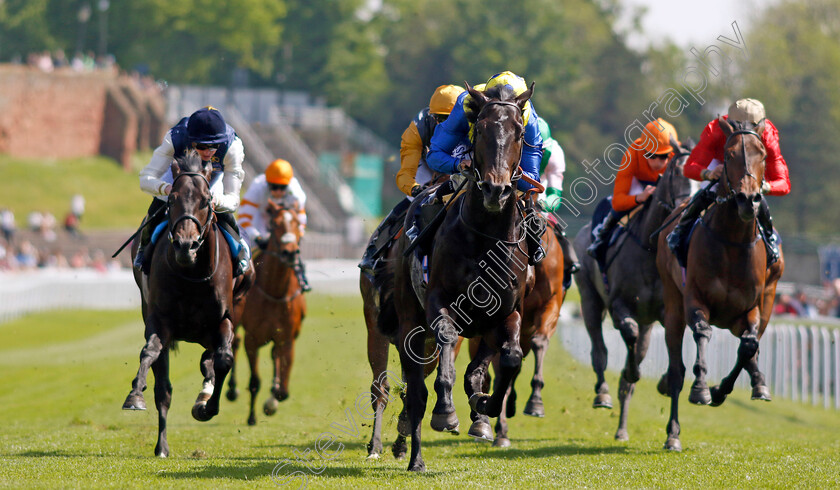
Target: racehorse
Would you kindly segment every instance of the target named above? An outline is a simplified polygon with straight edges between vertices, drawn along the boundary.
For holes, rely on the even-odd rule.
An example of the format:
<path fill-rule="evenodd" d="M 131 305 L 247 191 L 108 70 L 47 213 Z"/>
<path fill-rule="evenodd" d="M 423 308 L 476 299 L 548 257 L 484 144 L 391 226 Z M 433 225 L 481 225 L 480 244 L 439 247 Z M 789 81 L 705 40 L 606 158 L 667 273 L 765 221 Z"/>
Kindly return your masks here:
<path fill-rule="evenodd" d="M 576 280 L 580 292 L 582 316 L 592 345 L 591 362 L 597 378 L 593 408 L 612 408 L 612 401 L 604 375 L 607 364 L 607 349 L 603 338 L 602 327 L 605 311 L 609 311 L 614 326 L 621 334 L 627 348 L 626 362 L 619 381 L 620 417 L 615 439 L 628 441 L 627 422 L 629 405 L 636 383 L 640 377 L 640 365 L 646 355 L 654 322 L 663 323 L 662 285 L 656 266 L 656 243 L 651 241 L 651 235 L 680 203 L 691 194 L 692 187 L 691 180 L 683 176 L 682 168 L 693 146 L 691 141 L 683 149 L 673 139 L 670 144 L 675 150 L 675 155 L 658 181 L 655 191 L 630 219 L 622 236 L 608 248 L 605 261 L 606 271 L 602 272 L 596 260 L 585 253 L 591 241 L 591 225 L 587 224 L 577 235 L 574 244 L 579 256 L 583 258 Z"/>
<path fill-rule="evenodd" d="M 171 168 L 173 177 L 172 188 L 167 203 L 168 223 L 166 231 L 168 239 L 162 240 L 152 257 L 148 276 L 135 270 L 134 277 L 141 291 L 146 343 L 141 352 L 139 370 L 123 406 L 124 410 L 146 410 L 144 394 L 149 366 L 155 374 L 155 404 L 159 414 L 158 442 L 154 451 L 157 456 L 166 457 L 170 454 L 166 436 L 166 420 L 171 401 L 172 389 L 169 379 L 169 350 L 179 341 L 197 342 L 206 349 L 201 357 L 200 369 L 204 378 L 203 387 L 192 409 L 192 416 L 198 421 L 208 421 L 218 413 L 221 391 L 232 362 L 231 341 L 233 337 L 232 311 L 234 295 L 244 293 L 252 279 L 252 273 L 243 274 L 236 282 L 232 276 L 232 261 L 230 253 L 221 249 L 227 247 L 213 212 L 210 185 L 212 167 L 209 162 L 202 162 L 197 153 L 191 152 L 173 162 Z M 132 259 L 136 254 L 138 241 L 132 247 Z"/>
<path fill-rule="evenodd" d="M 533 350 L 535 361 L 535 368 L 531 383 L 532 392 L 524 408 L 524 414 L 537 417 L 544 417 L 544 407 L 540 391 L 544 388 L 543 365 L 549 342 L 555 331 L 566 292 L 563 286 L 564 276 L 564 258 L 562 249 L 552 229 L 547 227 L 542 239 L 547 256 L 534 267 L 534 287 L 526 292 L 520 337 L 520 345 L 524 357 Z M 492 440 L 495 447 L 510 447 L 507 419 L 515 414 L 516 393 L 514 388 L 515 378 L 511 382 L 505 403 L 505 409 L 500 413 L 495 427 L 496 435 L 494 439 L 490 430 L 489 421 L 487 415 L 471 414 L 479 422 L 470 434 L 480 440 Z M 475 337 L 470 340 L 470 355 L 475 358 L 481 338 Z M 499 356 L 494 356 L 493 361 L 494 372 L 500 373 Z M 483 388 L 489 390 L 489 372 Z"/>
<path fill-rule="evenodd" d="M 458 431 L 459 423 L 452 400 L 452 387 L 455 380 L 454 349 L 460 335 L 467 338 L 482 336 L 482 342 L 466 373 L 465 385 L 471 408 L 480 414 L 496 417 L 501 413 L 504 396 L 516 371 L 520 369 L 522 356 L 519 335 L 527 276 L 526 225 L 522 204 L 514 191 L 515 179 L 521 176 L 518 165 L 524 144 L 523 112 L 534 86 L 517 97 L 509 87 L 501 86 L 480 92 L 465 84 L 470 94 L 468 117 L 473 128 L 474 155 L 470 169 L 465 171 L 468 184 L 463 195 L 456 197 L 436 233 L 430 259 L 425 300 L 421 302 L 412 285 L 412 256 L 398 255 L 395 265 L 394 303 L 399 323 L 398 346 L 406 384 L 406 400 L 412 440 L 408 471 L 425 471 L 421 450 L 421 423 L 425 412 L 428 393 L 424 383 L 424 367 L 436 357 L 423 357 L 428 336 L 434 338 L 439 361 L 435 387 L 437 402 L 432 412 L 431 427 L 438 431 Z M 480 392 L 492 354 L 501 351 L 499 382 L 492 396 Z"/>
<path fill-rule="evenodd" d="M 659 384 L 659 391 L 671 397 L 670 419 L 666 427 L 667 437 L 664 449 L 681 451 L 678 402 L 685 375 L 685 368 L 682 358 L 682 343 L 686 324 L 691 328 L 698 349 L 694 369 L 695 378 L 688 400 L 693 403 L 719 405 L 732 390 L 740 371 L 745 368 L 751 377 L 752 398 L 769 401 L 770 394 L 757 363 L 760 338 L 766 327 L 772 312 L 776 287 L 784 268 L 783 257 L 768 267 L 765 246 L 757 246 L 761 238 L 756 217 L 761 200 L 761 189 L 764 178 L 766 150 L 760 138 L 765 124 L 737 123 L 720 118 L 720 125 L 726 136 L 722 177 L 717 185 L 717 202 L 705 213 L 690 238 L 685 273 L 664 240 L 675 224 L 671 225 L 659 235 L 657 266 L 663 281 L 666 339 L 669 361 L 668 371 Z M 740 340 L 735 367 L 718 385 L 709 390 L 705 378 L 707 370 L 705 353 L 712 332 L 711 325 L 727 329 Z"/>
<path fill-rule="evenodd" d="M 256 425 L 255 400 L 260 387 L 260 380 L 258 372 L 258 349 L 273 340 L 272 355 L 274 370 L 270 397 L 264 402 L 263 411 L 267 416 L 276 413 L 278 403 L 289 397 L 289 379 L 294 357 L 294 343 L 301 330 L 301 324 L 306 312 L 306 301 L 294 270 L 294 265 L 300 252 L 299 243 L 301 232 L 296 210 L 289 210 L 269 200 L 267 207 L 270 235 L 266 249 L 258 257 L 255 262 L 256 279 L 254 285 L 247 294 L 235 302 L 234 325 L 242 325 L 245 331 L 244 345 L 248 358 L 251 373 L 249 391 L 251 395 L 248 425 Z M 227 399 L 236 399 L 235 367 L 231 372 Z M 233 348 L 234 352 L 239 343 L 237 339 Z"/>

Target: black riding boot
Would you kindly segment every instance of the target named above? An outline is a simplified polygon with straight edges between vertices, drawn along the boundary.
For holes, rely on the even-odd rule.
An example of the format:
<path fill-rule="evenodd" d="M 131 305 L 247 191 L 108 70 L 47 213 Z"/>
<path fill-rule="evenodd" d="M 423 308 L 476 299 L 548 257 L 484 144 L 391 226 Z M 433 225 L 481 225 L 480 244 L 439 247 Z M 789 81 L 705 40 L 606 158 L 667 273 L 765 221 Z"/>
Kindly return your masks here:
<path fill-rule="evenodd" d="M 715 193 L 706 189 L 702 189 L 694 195 L 689 203 L 685 208 L 678 224 L 666 239 L 668 246 L 679 260 L 682 262 L 682 258 L 686 256 L 687 250 L 682 249 L 683 238 L 690 230 L 696 220 L 704 210 L 714 202 L 715 198 Z"/>
<path fill-rule="evenodd" d="M 601 265 L 603 265 L 608 244 L 613 230 L 619 221 L 620 217 L 617 213 L 611 210 L 605 219 L 602 223 L 600 228 L 597 232 L 594 240 L 587 249 L 587 254 L 595 259 Z"/>
<path fill-rule="evenodd" d="M 524 222 L 527 228 L 526 233 L 526 241 L 528 252 L 528 265 L 535 265 L 539 263 L 544 259 L 546 255 L 545 251 L 541 245 L 541 238 L 545 231 L 546 219 L 531 206 L 526 206 Z"/>
<path fill-rule="evenodd" d="M 580 264 L 573 246 L 568 239 L 564 230 L 558 224 L 555 228 L 555 235 L 557 238 L 563 252 L 564 258 L 564 272 L 567 274 L 574 274 L 580 270 Z"/>
<path fill-rule="evenodd" d="M 376 229 L 372 235 L 358 267 L 367 274 L 373 276 L 378 257 L 387 249 L 394 233 L 393 228 L 404 220 L 405 214 L 411 202 L 407 198 L 399 203 L 392 210 L 383 220 Z"/>
<path fill-rule="evenodd" d="M 304 264 L 303 263 L 300 254 L 298 254 L 295 261 L 294 267 L 294 271 L 299 282 L 302 292 L 307 292 L 311 291 L 311 288 L 306 277 Z"/>
<path fill-rule="evenodd" d="M 245 240 L 242 238 L 233 213 L 224 213 L 219 212 L 215 213 L 220 226 L 226 230 L 240 244 L 238 254 L 234 260 L 233 269 L 234 278 L 248 270 L 251 256 L 249 247 Z"/>
<path fill-rule="evenodd" d="M 767 266 L 770 266 L 779 260 L 780 255 L 771 217 L 768 204 L 762 195 L 762 198 L 757 217 L 761 230 L 764 236 L 764 241 L 767 252 Z"/>
<path fill-rule="evenodd" d="M 133 264 L 134 269 L 138 271 L 144 271 L 147 275 L 149 269 L 148 265 L 143 266 L 146 261 L 146 256 L 151 257 L 154 246 L 150 243 L 152 234 L 154 230 L 165 217 L 165 213 L 161 211 L 155 217 L 155 213 L 161 208 L 166 206 L 166 202 L 154 197 L 149 207 L 146 216 L 143 221 L 143 229 L 140 236 L 140 241 L 136 255 Z"/>

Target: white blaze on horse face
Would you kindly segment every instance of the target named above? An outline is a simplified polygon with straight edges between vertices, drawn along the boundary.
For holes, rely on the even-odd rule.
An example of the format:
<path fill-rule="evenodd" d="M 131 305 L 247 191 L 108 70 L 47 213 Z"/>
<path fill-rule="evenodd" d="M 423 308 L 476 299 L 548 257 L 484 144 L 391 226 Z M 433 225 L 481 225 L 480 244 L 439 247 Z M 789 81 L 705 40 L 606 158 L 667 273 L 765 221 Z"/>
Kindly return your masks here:
<path fill-rule="evenodd" d="M 281 238 L 281 243 L 285 244 L 294 243 L 298 240 L 294 233 L 288 232 L 284 234 L 283 234 Z"/>

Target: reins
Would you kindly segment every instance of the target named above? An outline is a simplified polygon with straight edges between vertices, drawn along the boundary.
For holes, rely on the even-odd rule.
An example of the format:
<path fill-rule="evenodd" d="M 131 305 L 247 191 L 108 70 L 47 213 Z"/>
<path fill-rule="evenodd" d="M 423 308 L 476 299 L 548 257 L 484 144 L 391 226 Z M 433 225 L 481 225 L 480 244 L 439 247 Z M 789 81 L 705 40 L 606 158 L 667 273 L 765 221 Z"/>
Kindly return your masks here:
<path fill-rule="evenodd" d="M 212 221 L 213 216 L 212 199 L 208 199 L 205 207 L 207 208 L 207 218 L 203 224 L 193 215 L 186 213 L 182 215 L 172 222 L 170 210 L 173 202 L 171 193 L 166 205 L 167 212 L 170 216 L 170 222 L 168 228 L 168 234 L 170 245 L 174 240 L 172 232 L 180 222 L 186 220 L 192 220 L 199 228 L 198 249 L 202 246 L 204 242 L 209 235 L 207 231 Z M 215 250 L 213 266 L 210 274 L 202 278 L 192 278 L 182 274 L 179 270 L 172 266 L 169 254 L 166 254 L 166 260 L 167 266 L 181 278 L 190 282 L 196 283 L 200 283 L 208 281 L 215 275 L 218 268 L 219 260 L 219 240 L 214 240 L 214 246 Z M 182 172 L 173 180 L 172 185 L 174 190 L 175 183 L 182 177 L 187 176 L 197 176 L 201 178 L 207 186 L 209 194 L 210 184 L 206 177 L 202 173 L 196 172 Z"/>

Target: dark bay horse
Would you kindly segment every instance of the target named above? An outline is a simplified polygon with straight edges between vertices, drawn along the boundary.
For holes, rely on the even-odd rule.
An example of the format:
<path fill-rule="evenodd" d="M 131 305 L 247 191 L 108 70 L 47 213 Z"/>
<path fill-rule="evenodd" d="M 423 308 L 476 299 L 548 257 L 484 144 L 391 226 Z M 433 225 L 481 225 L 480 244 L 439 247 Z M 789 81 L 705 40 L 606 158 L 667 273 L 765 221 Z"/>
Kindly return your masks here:
<path fill-rule="evenodd" d="M 523 312 L 520 337 L 520 345 L 524 358 L 530 351 L 534 352 L 535 368 L 531 383 L 532 392 L 524 408 L 524 414 L 537 417 L 543 417 L 545 412 L 540 390 L 544 387 L 543 374 L 543 365 L 550 339 L 556 330 L 566 291 L 563 287 L 564 273 L 564 258 L 562 249 L 552 229 L 547 227 L 542 239 L 547 256 L 534 267 L 534 285 L 526 293 Z M 505 403 L 505 409 L 500 412 L 495 428 L 495 438 L 490 430 L 489 419 L 486 415 L 474 414 L 477 422 L 471 430 L 470 435 L 480 440 L 492 440 L 495 447 L 510 447 L 507 419 L 515 414 L 516 391 L 514 387 L 515 377 L 511 382 Z M 472 359 L 477 354 L 481 339 L 475 336 L 470 341 L 470 352 Z M 492 361 L 495 373 L 500 373 L 499 356 L 495 355 Z M 489 390 L 489 374 L 483 390 Z"/>
<path fill-rule="evenodd" d="M 452 387 L 455 381 L 454 351 L 459 335 L 468 338 L 482 336 L 482 342 L 465 375 L 465 386 L 471 407 L 476 413 L 496 417 L 500 414 L 504 397 L 514 375 L 521 367 L 522 351 L 519 340 L 527 276 L 526 224 L 520 200 L 514 191 L 524 140 L 523 111 L 534 87 L 517 96 L 506 86 L 495 87 L 485 92 L 476 91 L 467 84 L 471 99 L 469 117 L 474 126 L 474 158 L 466 177 L 469 181 L 463 195 L 457 197 L 436 233 L 430 259 L 428 287 L 422 304 L 412 286 L 411 271 L 413 257 L 398 256 L 395 265 L 394 302 L 399 324 L 398 345 L 402 367 L 407 385 L 406 400 L 411 432 L 411 452 L 408 471 L 423 471 L 425 467 L 421 453 L 421 423 L 425 413 L 428 394 L 424 381 L 424 367 L 436 357 L 423 357 L 428 337 L 434 338 L 439 363 L 435 386 L 437 401 L 432 413 L 431 427 L 439 431 L 457 431 L 459 424 L 452 400 Z M 482 393 L 481 389 L 491 356 L 501 351 L 499 380 L 492 396 Z"/>
<path fill-rule="evenodd" d="M 252 277 L 247 273 L 234 282 L 230 252 L 212 210 L 209 182 L 213 166 L 202 161 L 194 151 L 172 163 L 173 182 L 167 205 L 168 220 L 167 239 L 162 239 L 153 254 L 149 275 L 134 271 L 135 280 L 141 291 L 146 343 L 140 354 L 140 367 L 123 406 L 127 410 L 146 410 L 143 393 L 149 368 L 153 370 L 155 377 L 155 404 L 159 414 L 159 429 L 155 455 L 162 457 L 170 455 L 166 435 L 166 420 L 173 390 L 169 380 L 169 350 L 178 340 L 198 343 L 206 349 L 201 358 L 200 369 L 204 379 L 203 387 L 192 409 L 192 416 L 198 421 L 208 421 L 218 413 L 222 387 L 232 363 L 231 343 L 233 336 L 231 317 L 234 295 L 247 288 Z M 136 255 L 137 241 L 132 245 L 132 256 Z"/>
<path fill-rule="evenodd" d="M 771 316 L 776 287 L 784 268 L 783 257 L 768 268 L 765 247 L 760 244 L 761 239 L 756 218 L 761 199 L 760 191 L 764 178 L 766 151 L 762 142 L 763 121 L 757 125 L 733 123 L 721 118 L 720 125 L 726 136 L 724 151 L 724 172 L 717 186 L 717 203 L 707 211 L 690 238 L 685 273 L 665 242 L 667 233 L 676 225 L 672 224 L 659 235 L 657 266 L 663 281 L 666 339 L 670 367 L 658 387 L 671 397 L 670 419 L 666 427 L 667 437 L 664 449 L 681 451 L 678 402 L 685 375 L 682 353 L 682 344 L 686 324 L 691 328 L 697 347 L 697 356 L 694 368 L 695 379 L 688 399 L 691 403 L 720 405 L 732 390 L 740 371 L 745 368 L 750 375 L 753 399 L 770 401 L 770 394 L 758 365 L 759 340 Z M 707 370 L 705 354 L 712 331 L 711 325 L 728 330 L 740 340 L 735 366 L 718 387 L 708 388 L 705 378 Z"/>
<path fill-rule="evenodd" d="M 649 346 L 652 329 L 655 322 L 663 323 L 662 285 L 656 266 L 656 243 L 651 241 L 651 233 L 663 224 L 670 213 L 692 193 L 691 180 L 683 176 L 682 169 L 694 143 L 688 143 L 688 148 L 682 148 L 672 140 L 675 155 L 660 178 L 654 192 L 629 222 L 622 237 L 609 247 L 606 256 L 607 271 L 603 275 L 596 260 L 585 253 L 591 241 L 591 225 L 586 225 L 576 236 L 574 246 L 583 259 L 576 280 L 580 292 L 582 316 L 592 344 L 591 361 L 596 377 L 594 408 L 612 408 L 612 401 L 604 375 L 607 365 L 607 349 L 603 339 L 602 324 L 607 310 L 612 318 L 613 325 L 621 334 L 627 348 L 627 358 L 619 380 L 620 417 L 615 439 L 628 441 L 627 422 L 629 405 L 636 383 L 640 377 L 640 367 Z M 604 284 L 604 275 L 609 287 Z"/>
<path fill-rule="evenodd" d="M 244 345 L 248 358 L 251 373 L 249 391 L 251 395 L 248 425 L 256 425 L 255 400 L 260 387 L 260 380 L 258 372 L 258 349 L 269 342 L 273 342 L 272 355 L 274 371 L 270 396 L 263 405 L 263 411 L 267 416 L 276 413 L 278 403 L 289 397 L 289 378 L 294 358 L 294 343 L 300 333 L 302 322 L 306 312 L 306 301 L 294 270 L 294 265 L 300 252 L 299 243 L 301 236 L 300 224 L 297 218 L 297 210 L 288 210 L 269 200 L 267 207 L 270 235 L 267 247 L 255 260 L 255 283 L 245 296 L 235 302 L 234 325 L 242 325 L 245 332 Z M 235 393 L 235 368 L 231 373 L 228 398 L 235 399 L 231 392 Z"/>

